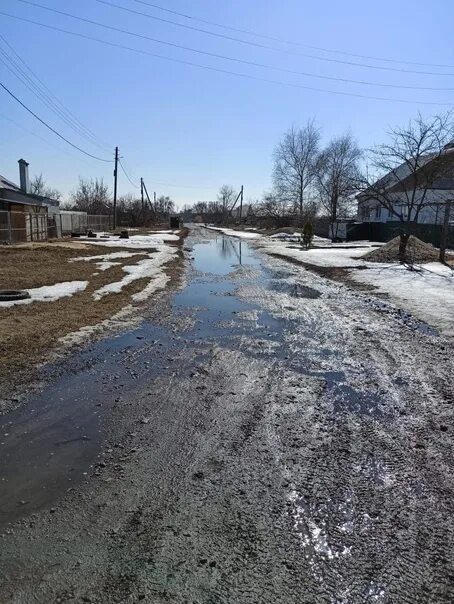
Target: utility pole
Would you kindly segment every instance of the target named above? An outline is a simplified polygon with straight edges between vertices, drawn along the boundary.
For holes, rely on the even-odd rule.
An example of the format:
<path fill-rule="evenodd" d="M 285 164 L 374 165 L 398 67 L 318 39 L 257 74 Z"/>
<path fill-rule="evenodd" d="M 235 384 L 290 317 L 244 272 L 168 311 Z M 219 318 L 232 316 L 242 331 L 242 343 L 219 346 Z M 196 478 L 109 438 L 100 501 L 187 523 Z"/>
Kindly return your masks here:
<path fill-rule="evenodd" d="M 157 199 L 156 192 L 154 192 L 154 211 L 156 214 L 157 204 Z"/>
<path fill-rule="evenodd" d="M 240 207 L 239 218 L 241 224 L 242 216 L 243 201 L 244 193 L 244 188 L 242 184 L 240 194 Z"/>
<path fill-rule="evenodd" d="M 142 211 L 143 213 L 144 205 L 144 184 L 142 176 L 140 180 L 141 188 L 141 203 Z"/>
<path fill-rule="evenodd" d="M 142 178 L 142 182 L 143 190 L 144 190 L 147 197 L 148 203 L 149 206 L 152 211 L 150 196 L 149 198 L 149 196 L 145 183 Z"/>
<path fill-rule="evenodd" d="M 447 200 L 445 204 L 444 220 L 440 245 L 440 249 L 439 260 L 441 263 L 445 263 L 445 256 L 446 250 L 449 231 L 449 224 L 451 208 L 451 200 Z"/>
<path fill-rule="evenodd" d="M 113 212 L 113 229 L 115 230 L 117 226 L 117 180 L 118 168 L 119 150 L 117 146 L 115 149 L 115 156 L 114 179 L 114 189 Z"/>

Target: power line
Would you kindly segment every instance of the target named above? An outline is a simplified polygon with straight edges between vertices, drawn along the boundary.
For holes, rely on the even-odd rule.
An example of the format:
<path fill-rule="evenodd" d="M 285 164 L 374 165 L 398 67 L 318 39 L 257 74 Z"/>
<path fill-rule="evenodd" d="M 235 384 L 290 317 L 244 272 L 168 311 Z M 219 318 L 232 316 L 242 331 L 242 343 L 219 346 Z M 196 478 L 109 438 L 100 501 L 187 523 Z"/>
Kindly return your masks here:
<path fill-rule="evenodd" d="M 27 71 L 31 74 L 32 79 L 14 58 L 8 54 L 6 50 L 0 48 L 0 52 L 18 72 L 13 74 L 28 88 L 45 104 L 64 121 L 74 129 L 78 133 L 97 146 L 107 148 L 108 145 L 98 144 L 96 135 L 79 120 L 56 96 L 46 85 L 17 52 L 1 33 L 0 38 L 17 58 Z M 6 65 L 11 72 L 11 65 Z M 32 78 L 39 82 L 37 84 Z M 22 77 L 27 80 L 25 83 Z"/>
<path fill-rule="evenodd" d="M 236 76 L 245 79 L 282 86 L 342 96 L 372 100 L 408 104 L 415 104 L 433 106 L 453 106 L 453 103 L 447 103 L 432 101 L 426 101 L 402 99 L 387 97 L 374 96 L 342 91 L 337 91 L 275 80 L 265 78 L 201 64 L 186 60 L 169 57 L 148 51 L 131 47 L 100 39 L 95 37 L 46 24 L 0 11 L 0 14 L 11 18 L 70 35 L 97 42 L 98 43 L 167 61 L 203 69 L 219 73 Z"/>
<path fill-rule="evenodd" d="M 445 68 L 454 68 L 454 66 L 445 64 L 438 64 L 395 59 L 359 54 L 337 49 L 333 49 L 305 44 L 291 40 L 287 40 L 250 30 L 238 28 L 212 21 L 200 18 L 173 10 L 167 8 L 153 3 L 146 2 L 143 0 L 133 0 L 142 5 L 143 5 L 194 21 L 221 28 L 225 30 L 241 33 L 272 41 L 283 43 L 315 50 L 325 52 L 340 54 L 357 58 L 400 64 L 404 64 L 418 66 Z"/>
<path fill-rule="evenodd" d="M 424 75 L 447 76 L 452 76 L 452 74 L 398 68 L 386 67 L 330 58 L 311 55 L 304 53 L 291 51 L 274 47 L 237 38 L 186 25 L 173 21 L 138 11 L 115 4 L 106 0 L 94 0 L 99 3 L 119 9 L 127 12 L 170 24 L 202 33 L 259 48 L 275 51 L 286 54 L 301 56 L 312 59 L 326 62 L 337 63 L 366 68 L 380 70 Z M 45 10 L 51 10 L 67 16 L 73 16 L 38 4 L 27 0 L 17 0 L 20 2 L 41 8 Z M 452 65 L 447 67 L 454 68 Z"/>
<path fill-rule="evenodd" d="M 69 151 L 63 148 L 56 145 L 50 141 L 31 130 L 27 128 L 20 123 L 5 115 L 0 113 L 0 118 L 5 120 L 13 124 L 18 128 L 44 142 L 55 149 L 57 149 L 60 153 L 64 153 L 70 157 L 77 157 L 76 155 Z M 77 158 L 82 159 L 83 158 Z"/>
<path fill-rule="evenodd" d="M 328 76 L 306 72 L 297 71 L 284 68 L 276 67 L 261 63 L 232 57 L 220 54 L 193 48 L 151 37 L 146 35 L 133 32 L 112 26 L 45 6 L 26 0 L 16 0 L 18 1 L 27 4 L 77 20 L 120 33 L 187 51 L 215 58 L 243 64 L 250 66 L 262 68 L 319 79 L 370 86 L 374 86 L 397 89 L 421 90 L 432 91 L 450 91 L 454 90 L 453 88 L 445 88 L 429 87 L 411 86 L 379 83 Z M 449 75 L 454 76 L 454 74 L 431 74 L 434 75 Z M 122 9 L 129 11 L 132 9 Z M 416 73 L 425 73 L 423 72 L 413 72 Z M 95 0 L 104 2 L 104 0 Z"/>
<path fill-rule="evenodd" d="M 78 134 L 85 137 L 86 140 L 92 144 L 96 144 L 93 140 L 86 135 L 79 127 L 75 126 L 73 122 L 69 120 L 61 110 L 45 95 L 41 91 L 23 70 L 18 69 L 18 72 L 0 56 L 0 60 L 10 72 L 22 82 L 26 88 L 32 92 L 37 98 L 68 125 Z M 15 65 L 12 59 L 6 54 L 2 48 L 0 48 L 0 55 L 11 61 L 13 66 Z"/>
<path fill-rule="evenodd" d="M 365 81 L 323 75 L 277 67 L 265 64 L 259 62 L 249 61 L 211 53 L 178 45 L 177 47 L 194 52 L 206 54 L 231 61 L 238 62 L 256 67 L 264 68 L 302 76 L 325 80 L 364 85 L 400 89 L 420 90 L 435 91 L 452 91 L 454 88 L 427 87 L 390 84 Z M 105 0 L 94 0 L 99 3 L 139 15 L 166 22 L 183 27 L 189 27 L 168 20 L 164 20 L 154 16 L 117 5 Z M 192 29 L 217 36 L 220 34 L 214 34 L 205 30 L 190 27 Z M 123 33 L 127 33 L 134 36 L 135 32 L 126 32 L 122 30 Z M 162 41 L 158 41 L 162 44 L 173 44 Z M 220 36 L 225 38 L 227 36 Z M 234 40 L 234 38 L 227 38 Z"/>
<path fill-rule="evenodd" d="M 91 154 L 73 143 L 66 138 L 57 131 L 43 120 L 28 107 L 15 95 L 2 83 L 0 81 L 0 87 L 2 88 L 17 102 L 28 112 L 47 128 L 68 144 L 82 153 L 96 160 L 110 163 L 112 160 L 103 159 Z"/>
<path fill-rule="evenodd" d="M 139 186 L 133 182 L 129 175 L 128 174 L 121 160 L 122 159 L 119 159 L 119 163 L 122 170 L 127 179 L 133 187 L 137 188 L 138 189 L 140 188 L 140 184 Z"/>

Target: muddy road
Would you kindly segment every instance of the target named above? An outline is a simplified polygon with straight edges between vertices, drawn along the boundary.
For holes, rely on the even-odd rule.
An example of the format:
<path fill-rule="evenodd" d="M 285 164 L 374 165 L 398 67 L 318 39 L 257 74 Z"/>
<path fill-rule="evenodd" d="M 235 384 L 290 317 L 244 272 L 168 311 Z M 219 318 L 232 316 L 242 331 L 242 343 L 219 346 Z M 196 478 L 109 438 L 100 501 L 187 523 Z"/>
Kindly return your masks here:
<path fill-rule="evenodd" d="M 0 602 L 21 604 L 62 602 L 214 604 L 251 603 L 450 603 L 454 601 L 453 346 L 432 330 L 368 296 L 277 259 L 267 257 L 247 242 L 195 228 L 187 240 L 188 269 L 184 286 L 150 304 L 139 327 L 104 339 L 43 370 L 43 388 L 17 409 L 0 417 Z"/>

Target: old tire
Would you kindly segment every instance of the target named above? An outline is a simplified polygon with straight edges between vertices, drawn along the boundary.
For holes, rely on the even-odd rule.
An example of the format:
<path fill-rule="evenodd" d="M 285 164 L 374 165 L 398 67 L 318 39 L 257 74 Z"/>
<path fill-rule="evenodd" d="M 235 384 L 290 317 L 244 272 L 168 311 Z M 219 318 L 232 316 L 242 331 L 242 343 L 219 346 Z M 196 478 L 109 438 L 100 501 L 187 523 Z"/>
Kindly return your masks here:
<path fill-rule="evenodd" d="M 26 299 L 30 298 L 30 294 L 24 290 L 0 290 L 0 301 L 13 301 Z"/>

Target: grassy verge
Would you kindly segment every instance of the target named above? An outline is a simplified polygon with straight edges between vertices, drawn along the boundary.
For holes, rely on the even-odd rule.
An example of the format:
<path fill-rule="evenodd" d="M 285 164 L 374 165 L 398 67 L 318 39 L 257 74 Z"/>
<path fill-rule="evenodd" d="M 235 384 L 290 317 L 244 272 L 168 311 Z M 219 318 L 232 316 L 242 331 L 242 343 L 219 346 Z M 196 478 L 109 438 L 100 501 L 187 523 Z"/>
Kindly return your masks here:
<path fill-rule="evenodd" d="M 118 293 L 111 293 L 96 301 L 93 297 L 94 292 L 107 284 L 120 281 L 125 275 L 124 266 L 135 264 L 147 256 L 136 255 L 114 260 L 119 263 L 103 271 L 96 266 L 97 260 L 72 262 L 74 258 L 96 256 L 121 251 L 135 253 L 153 253 L 153 248 L 148 250 L 95 246 L 76 241 L 34 244 L 0 248 L 0 289 L 30 289 L 68 281 L 88 281 L 88 286 L 84 291 L 51 302 L 46 301 L 0 308 L 0 388 L 6 393 L 6 386 L 17 383 L 21 374 L 33 372 L 36 364 L 44 361 L 55 348 L 61 338 L 88 326 L 95 326 L 109 319 L 126 307 L 140 305 L 132 300 L 133 295 L 143 290 L 149 282 L 149 278 L 137 279 L 125 287 Z M 173 260 L 164 266 L 164 271 L 173 282 L 178 278 L 182 265 L 182 252 L 178 251 Z M 176 245 L 180 249 L 181 240 Z"/>

